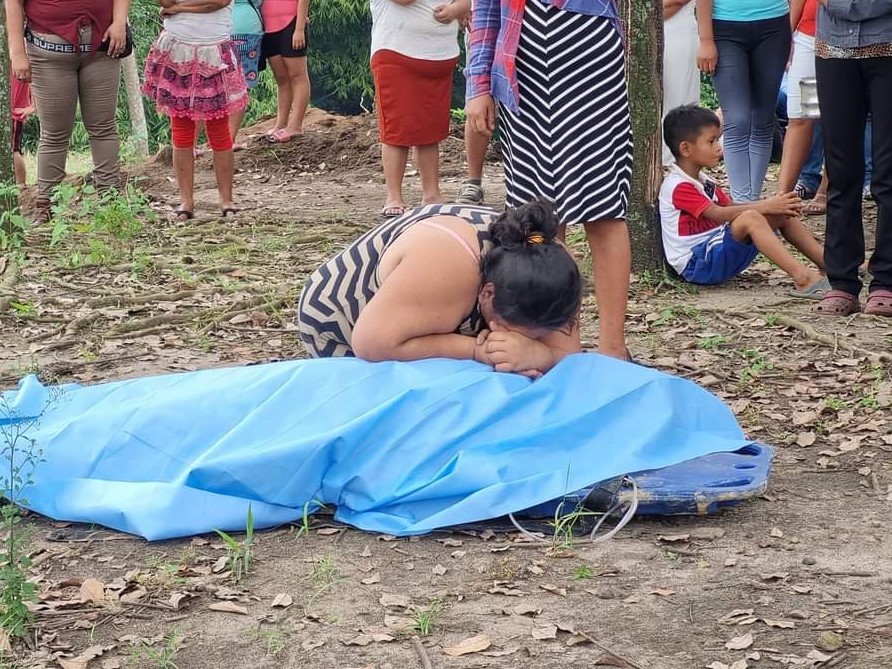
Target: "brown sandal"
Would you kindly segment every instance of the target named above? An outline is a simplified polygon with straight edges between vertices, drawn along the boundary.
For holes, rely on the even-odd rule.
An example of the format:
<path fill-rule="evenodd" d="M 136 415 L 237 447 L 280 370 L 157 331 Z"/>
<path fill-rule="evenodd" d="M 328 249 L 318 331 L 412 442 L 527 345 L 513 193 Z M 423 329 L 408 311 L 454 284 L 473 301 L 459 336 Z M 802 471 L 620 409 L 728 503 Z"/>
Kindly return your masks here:
<path fill-rule="evenodd" d="M 892 317 L 892 290 L 886 289 L 875 289 L 869 293 L 864 311 L 865 314 L 889 317 Z"/>
<path fill-rule="evenodd" d="M 802 205 L 802 214 L 806 216 L 816 216 L 825 215 L 826 213 L 827 204 L 826 195 L 817 195 L 812 199 Z"/>
<path fill-rule="evenodd" d="M 861 306 L 857 295 L 853 295 L 841 290 L 831 290 L 826 292 L 820 302 L 814 307 L 814 312 L 821 315 L 840 317 L 844 317 L 861 311 Z"/>

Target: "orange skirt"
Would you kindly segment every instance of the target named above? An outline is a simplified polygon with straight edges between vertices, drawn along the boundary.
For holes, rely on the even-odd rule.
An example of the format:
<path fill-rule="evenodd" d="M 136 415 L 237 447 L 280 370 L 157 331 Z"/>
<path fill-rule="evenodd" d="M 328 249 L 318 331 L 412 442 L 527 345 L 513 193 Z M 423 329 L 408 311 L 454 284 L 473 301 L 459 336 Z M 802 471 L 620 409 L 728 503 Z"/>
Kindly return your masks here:
<path fill-rule="evenodd" d="M 424 146 L 438 143 L 448 136 L 450 124 L 450 111 L 454 71 L 459 58 L 435 61 L 417 59 L 405 56 L 390 50 L 379 50 L 372 56 L 371 65 L 376 91 L 376 106 L 379 122 L 380 139 L 382 143 L 394 146 Z"/>

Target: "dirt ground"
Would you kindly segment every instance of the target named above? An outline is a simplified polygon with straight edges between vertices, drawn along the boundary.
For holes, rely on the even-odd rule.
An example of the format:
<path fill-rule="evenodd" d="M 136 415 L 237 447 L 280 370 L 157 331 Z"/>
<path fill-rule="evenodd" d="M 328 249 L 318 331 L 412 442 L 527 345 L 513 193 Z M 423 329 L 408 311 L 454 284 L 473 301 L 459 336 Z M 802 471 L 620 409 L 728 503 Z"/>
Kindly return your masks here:
<path fill-rule="evenodd" d="M 524 544 L 500 527 L 406 540 L 332 527 L 324 516 L 314 520 L 308 536 L 291 526 L 259 533 L 249 576 L 236 585 L 226 567 L 224 545 L 215 535 L 154 544 L 98 528 L 28 517 L 40 595 L 32 643 L 18 646 L 0 665 L 9 667 L 234 669 L 239 667 L 410 668 L 531 668 L 611 666 L 653 669 L 816 667 L 875 669 L 892 666 L 892 367 L 892 321 L 861 315 L 829 322 L 811 315 L 811 304 L 786 297 L 789 281 L 764 260 L 728 287 L 696 290 L 637 276 L 629 309 L 630 348 L 641 361 L 701 383 L 729 403 L 749 436 L 778 449 L 768 494 L 714 517 L 636 519 L 611 542 L 556 553 Z M 255 139 L 238 157 L 237 198 L 244 210 L 233 220 L 219 220 L 209 156 L 199 159 L 197 220 L 174 224 L 167 215 L 176 202 L 172 174 L 162 157 L 133 171 L 140 188 L 151 195 L 159 216 L 125 243 L 91 244 L 100 234 L 83 228 L 51 247 L 49 229 L 32 231 L 19 277 L 11 263 L 0 260 L 0 382 L 7 390 L 25 373 L 82 383 L 302 356 L 292 321 L 302 277 L 376 221 L 384 192 L 372 119 L 339 119 L 313 111 L 304 138 L 272 150 Z M 453 197 L 464 173 L 461 139 L 452 138 L 445 144 L 444 193 Z M 596 342 L 597 313 L 589 294 L 582 323 L 586 341 Z M 493 164 L 485 181 L 489 203 L 501 202 L 500 170 Z M 411 201 L 418 203 L 418 176 L 407 177 Z"/>

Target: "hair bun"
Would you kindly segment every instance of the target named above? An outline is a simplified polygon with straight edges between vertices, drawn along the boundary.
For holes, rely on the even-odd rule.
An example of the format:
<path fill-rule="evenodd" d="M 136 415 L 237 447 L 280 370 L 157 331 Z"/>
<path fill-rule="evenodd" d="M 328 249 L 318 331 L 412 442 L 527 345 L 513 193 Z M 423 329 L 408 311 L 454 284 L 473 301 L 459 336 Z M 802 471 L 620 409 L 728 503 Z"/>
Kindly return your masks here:
<path fill-rule="evenodd" d="M 559 223 L 552 204 L 542 198 L 515 208 L 508 208 L 502 215 L 492 222 L 489 229 L 492 240 L 495 245 L 508 248 L 528 245 L 551 244 L 555 239 Z"/>

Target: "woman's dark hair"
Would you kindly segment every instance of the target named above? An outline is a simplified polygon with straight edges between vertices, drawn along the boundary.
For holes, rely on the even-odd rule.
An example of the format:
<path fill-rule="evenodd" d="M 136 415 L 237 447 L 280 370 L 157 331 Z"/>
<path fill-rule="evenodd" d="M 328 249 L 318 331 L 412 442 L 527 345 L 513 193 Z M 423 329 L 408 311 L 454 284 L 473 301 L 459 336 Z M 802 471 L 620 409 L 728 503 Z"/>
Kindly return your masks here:
<path fill-rule="evenodd" d="M 581 302 L 581 278 L 578 266 L 566 248 L 555 239 L 559 222 L 551 205 L 542 199 L 506 211 L 489 225 L 489 231 L 494 247 L 484 257 L 482 264 L 483 282 L 494 285 L 493 308 L 500 317 L 510 324 L 527 327 L 538 327 L 556 330 L 568 326 L 578 315 Z"/>

